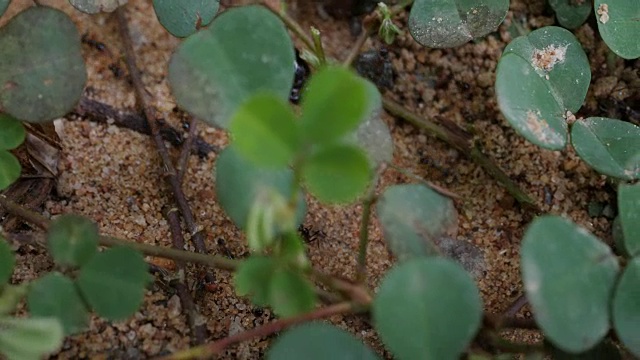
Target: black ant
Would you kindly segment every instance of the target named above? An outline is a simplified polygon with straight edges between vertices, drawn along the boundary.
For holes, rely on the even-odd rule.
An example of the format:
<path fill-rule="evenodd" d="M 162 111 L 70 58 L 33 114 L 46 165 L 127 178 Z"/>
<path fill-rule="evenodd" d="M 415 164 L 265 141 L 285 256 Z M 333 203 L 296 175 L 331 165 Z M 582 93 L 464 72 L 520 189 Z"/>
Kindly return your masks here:
<path fill-rule="evenodd" d="M 322 237 L 323 237 L 327 236 L 325 232 L 321 230 L 314 230 L 305 226 L 301 224 L 298 228 L 298 230 L 302 237 L 306 243 L 311 243 L 317 240 Z"/>
<path fill-rule="evenodd" d="M 90 37 L 89 37 L 88 33 L 86 33 L 82 35 L 81 39 L 82 43 L 84 43 L 96 49 L 97 51 L 102 52 L 109 52 L 105 44 L 99 41 L 95 40 Z"/>

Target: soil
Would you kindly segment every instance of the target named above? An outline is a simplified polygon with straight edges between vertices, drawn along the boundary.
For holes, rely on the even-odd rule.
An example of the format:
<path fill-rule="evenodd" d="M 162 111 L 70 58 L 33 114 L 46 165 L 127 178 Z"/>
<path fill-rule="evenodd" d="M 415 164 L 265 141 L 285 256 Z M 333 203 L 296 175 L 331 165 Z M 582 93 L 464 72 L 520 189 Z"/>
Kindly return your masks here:
<path fill-rule="evenodd" d="M 545 6 L 546 1 L 512 1 L 506 20 L 495 33 L 453 49 L 429 49 L 418 45 L 406 31 L 393 45 L 386 46 L 394 74 L 393 85 L 382 94 L 435 122 L 452 122 L 472 132 L 488 156 L 533 197 L 544 212 L 566 216 L 611 244 L 611 211 L 588 211 L 595 208 L 616 209 L 615 194 L 607 179 L 586 166 L 572 150 L 544 151 L 527 142 L 510 128 L 498 110 L 494 92 L 495 69 L 503 48 L 511 40 L 514 21 L 528 29 L 555 24 L 554 16 Z M 50 217 L 69 212 L 88 216 L 99 224 L 101 232 L 128 240 L 170 247 L 169 228 L 160 211 L 171 199 L 160 172 L 160 159 L 151 139 L 147 135 L 72 115 L 59 123 L 62 151 L 56 188 L 44 203 L 43 212 Z M 401 120 L 384 113 L 383 118 L 391 130 L 395 146 L 394 163 L 455 194 L 459 225 L 456 239 L 481 249 L 483 270 L 476 276 L 487 312 L 503 312 L 520 293 L 519 246 L 524 230 L 535 214 L 520 207 L 494 179 L 459 152 Z M 147 293 L 143 307 L 130 320 L 114 323 L 94 318 L 87 332 L 68 338 L 56 358 L 90 358 L 139 359 L 187 348 L 190 344 L 189 329 L 177 296 L 155 283 Z M 86 38 L 106 45 L 103 49 L 87 40 L 83 46 L 89 79 L 85 95 L 119 109 L 135 112 L 135 94 L 126 76 L 116 19 L 109 15 L 86 15 L 74 10 L 65 0 L 40 0 L 69 14 Z M 638 108 L 619 106 L 640 99 L 638 81 L 639 63 L 610 57 L 592 21 L 576 30 L 592 66 L 592 83 L 584 107 L 576 116 L 606 116 L 612 113 L 623 119 L 638 121 Z M 149 0 L 129 0 L 128 18 L 143 78 L 154 105 L 167 123 L 179 129 L 184 119 L 177 111 L 166 80 L 167 62 L 180 41 L 169 34 L 158 23 Z M 304 226 L 316 234 L 307 247 L 314 266 L 328 273 L 354 277 L 361 205 L 324 207 L 309 198 L 309 210 Z M 207 245 L 211 251 L 239 258 L 249 254 L 243 236 L 216 202 L 213 170 L 217 154 L 213 151 L 204 157 L 191 156 L 183 187 L 199 224 L 205 229 Z M 231 277 L 224 271 L 217 271 L 215 291 L 193 291 L 212 341 L 265 323 L 274 318 L 269 309 L 258 309 L 242 298 L 235 296 Z M 318 11 L 315 3 L 301 1 L 289 5 L 290 14 L 305 26 L 312 25 L 321 30 L 327 54 L 338 59 L 346 58 L 355 39 L 348 21 Z M 378 222 L 370 227 L 367 282 L 374 288 L 395 261 L 382 238 Z M 48 257 L 37 249 L 24 246 L 18 250 L 18 267 L 13 282 L 30 281 L 53 267 Z M 348 316 L 329 319 L 384 353 L 383 347 L 371 327 L 361 318 Z M 258 339 L 229 348 L 221 358 L 250 359 L 262 357 L 271 339 Z M 199 122 L 197 134 L 210 144 L 222 149 L 228 141 L 225 133 Z M 384 173 L 379 187 L 415 181 L 391 169 Z M 26 7 L 33 5 L 31 0 L 13 0 L 0 25 Z M 362 51 L 384 47 L 377 39 L 368 39 Z M 198 271 L 189 269 L 190 286 L 197 287 Z M 173 263 L 159 259 L 147 259 L 157 265 L 171 269 Z M 534 339 L 535 334 L 514 334 L 523 341 Z M 407 13 L 399 17 L 400 28 L 406 29 Z M 531 316 L 526 307 L 518 316 Z M 171 147 L 172 155 L 177 157 L 180 149 Z"/>

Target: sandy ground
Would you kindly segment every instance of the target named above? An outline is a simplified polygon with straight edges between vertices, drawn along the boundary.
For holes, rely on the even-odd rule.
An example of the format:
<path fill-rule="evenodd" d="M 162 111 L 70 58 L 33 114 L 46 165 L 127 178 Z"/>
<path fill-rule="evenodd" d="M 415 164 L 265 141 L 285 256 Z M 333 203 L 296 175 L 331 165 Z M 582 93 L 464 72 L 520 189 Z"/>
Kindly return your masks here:
<path fill-rule="evenodd" d="M 445 119 L 473 132 L 488 155 L 528 192 L 545 212 L 567 216 L 609 242 L 611 219 L 604 216 L 589 216 L 588 207 L 596 203 L 615 208 L 612 187 L 568 150 L 557 152 L 540 150 L 517 135 L 499 114 L 493 88 L 497 60 L 511 36 L 508 30 L 512 22 L 524 20 L 525 26 L 535 28 L 554 23 L 553 15 L 544 10 L 544 1 L 513 2 L 505 23 L 489 37 L 454 49 L 436 50 L 419 47 L 406 32 L 388 49 L 396 76 L 393 88 L 384 93 L 425 117 L 439 122 Z M 103 233 L 135 241 L 170 247 L 169 228 L 159 209 L 171 200 L 159 172 L 160 161 L 151 138 L 119 127 L 75 119 L 64 123 L 58 185 L 43 209 L 46 214 L 79 213 L 95 219 Z M 492 178 L 458 152 L 404 122 L 384 114 L 395 142 L 394 163 L 459 195 L 456 206 L 460 216 L 457 239 L 477 246 L 484 255 L 485 268 L 478 280 L 487 311 L 500 312 L 508 306 L 520 290 L 518 250 L 523 231 L 535 214 L 521 208 Z M 189 344 L 189 331 L 176 296 L 156 285 L 148 291 L 143 308 L 129 321 L 115 323 L 93 318 L 89 331 L 67 339 L 58 358 L 104 357 L 138 359 L 186 348 Z M 100 51 L 86 44 L 82 50 L 87 63 L 89 79 L 86 94 L 120 109 L 133 110 L 136 98 L 125 76 L 117 77 L 109 66 L 115 64 L 124 69 L 115 19 L 107 15 L 88 16 L 75 11 L 65 0 L 43 1 L 70 14 L 82 34 L 105 44 L 109 51 Z M 180 41 L 170 36 L 158 23 L 149 1 L 130 0 L 129 18 L 144 82 L 163 118 L 178 127 L 182 124 L 166 80 L 167 61 Z M 308 247 L 314 265 L 329 273 L 353 276 L 360 206 L 324 207 L 311 201 L 305 227 L 322 233 Z M 212 153 L 206 158 L 191 157 L 184 188 L 199 224 L 204 227 L 210 251 L 227 252 L 238 258 L 248 255 L 243 237 L 216 203 L 212 171 L 217 156 Z M 217 271 L 218 287 L 214 292 L 197 292 L 196 301 L 207 322 L 211 340 L 261 325 L 273 317 L 268 309 L 256 309 L 246 300 L 235 296 L 229 274 Z M 618 77 L 639 64 L 617 59 L 607 65 L 605 44 L 595 37 L 592 25 L 587 24 L 576 31 L 591 61 L 593 77 L 585 108 L 577 115 L 601 115 L 599 104 L 603 99 L 638 97 L 638 89 L 632 90 Z M 314 6 L 292 6 L 292 15 L 306 25 L 314 25 L 322 31 L 327 52 L 340 60 L 346 57 L 354 40 L 347 22 L 318 18 Z M 394 262 L 382 239 L 379 226 L 373 222 L 369 252 L 369 284 L 375 287 Z M 47 257 L 33 250 L 20 252 L 14 282 L 33 279 L 52 266 Z M 380 350 L 374 330 L 356 317 L 330 319 Z M 259 339 L 228 349 L 224 358 L 259 358 L 268 345 L 268 339 Z M 198 124 L 198 134 L 212 144 L 223 147 L 227 140 L 223 132 Z M 391 169 L 382 177 L 382 186 L 412 181 Z M 14 0 L 2 22 L 31 4 L 29 0 Z M 368 40 L 364 49 L 380 48 L 380 42 Z"/>

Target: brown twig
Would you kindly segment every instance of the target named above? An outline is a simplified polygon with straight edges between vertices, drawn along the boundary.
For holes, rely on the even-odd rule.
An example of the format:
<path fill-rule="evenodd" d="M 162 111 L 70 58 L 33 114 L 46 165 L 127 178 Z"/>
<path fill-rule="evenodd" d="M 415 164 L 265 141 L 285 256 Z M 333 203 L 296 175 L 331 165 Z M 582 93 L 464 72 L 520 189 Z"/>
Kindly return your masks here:
<path fill-rule="evenodd" d="M 406 121 L 445 142 L 459 151 L 480 166 L 491 176 L 496 180 L 522 205 L 539 213 L 541 211 L 530 196 L 523 191 L 518 185 L 481 151 L 478 147 L 474 145 L 472 136 L 462 129 L 456 128 L 451 129 L 432 122 L 417 115 L 396 102 L 387 98 L 383 98 L 383 107 L 390 113 Z"/>
<path fill-rule="evenodd" d="M 127 112 L 115 108 L 107 104 L 86 97 L 82 97 L 73 112 L 80 117 L 100 123 L 112 123 L 116 126 L 132 130 L 145 135 L 151 135 L 151 130 L 147 122 L 144 117 L 136 113 Z M 158 120 L 157 123 L 162 138 L 170 143 L 174 146 L 185 146 L 182 133 L 170 125 L 165 122 Z M 217 147 L 208 143 L 202 138 L 198 136 L 194 136 L 192 140 L 192 151 L 202 158 L 206 157 L 209 153 L 220 151 Z M 68 118 L 73 120 L 73 117 Z"/>
<path fill-rule="evenodd" d="M 155 108 L 151 107 L 152 102 L 150 96 L 146 91 L 138 68 L 136 62 L 135 54 L 126 17 L 124 12 L 125 6 L 116 9 L 116 17 L 117 17 L 122 40 L 125 48 L 124 50 L 127 67 L 141 107 L 151 130 L 151 133 L 162 161 L 164 174 L 167 183 L 173 194 L 174 199 L 178 207 L 185 222 L 187 229 L 191 235 L 191 239 L 197 252 L 206 254 L 207 252 L 202 229 L 196 225 L 195 218 L 183 192 L 176 170 L 171 160 L 168 152 L 158 128 Z M 208 271 L 205 275 L 207 282 L 215 282 L 212 273 Z"/>
<path fill-rule="evenodd" d="M 265 337 L 297 324 L 313 320 L 322 319 L 341 314 L 352 312 L 355 308 L 351 303 L 343 302 L 307 313 L 291 318 L 279 319 L 259 327 L 236 334 L 208 344 L 202 346 L 196 347 L 158 359 L 159 360 L 178 360 L 210 357 L 219 353 L 229 346 L 238 343 L 255 338 Z"/>
<path fill-rule="evenodd" d="M 126 246 L 138 251 L 146 255 L 171 259 L 176 261 L 180 261 L 203 265 L 222 270 L 234 271 L 238 266 L 239 262 L 222 256 L 201 254 L 187 251 L 168 248 L 115 238 L 110 236 L 101 235 L 98 243 L 102 246 L 112 247 L 117 246 Z M 4 195 L 0 193 L 0 206 L 8 213 L 17 216 L 41 229 L 46 231 L 49 227 L 50 221 L 49 219 L 18 204 L 9 199 Z"/>
<path fill-rule="evenodd" d="M 169 283 L 175 289 L 182 304 L 182 308 L 186 314 L 190 329 L 193 335 L 193 345 L 199 345 L 203 344 L 208 336 L 206 327 L 198 310 L 192 298 L 191 293 L 185 283 L 184 275 L 185 273 L 185 265 L 183 261 L 176 261 L 177 270 L 179 275 L 178 278 Z M 169 226 L 172 239 L 172 244 L 175 249 L 184 250 L 184 241 L 182 229 L 176 208 L 165 207 L 162 212 L 167 220 Z"/>
<path fill-rule="evenodd" d="M 528 302 L 527 298 L 526 298 L 525 294 L 521 294 L 516 300 L 514 300 L 512 304 L 507 307 L 503 314 L 504 317 L 515 317 L 515 316 Z"/>
<path fill-rule="evenodd" d="M 178 158 L 177 166 L 178 174 L 178 180 L 182 185 L 184 177 L 187 170 L 189 157 L 192 151 L 194 140 L 197 136 L 196 127 L 197 129 L 197 120 L 195 117 L 191 116 L 188 124 L 189 128 L 186 139 L 182 146 L 181 152 Z"/>

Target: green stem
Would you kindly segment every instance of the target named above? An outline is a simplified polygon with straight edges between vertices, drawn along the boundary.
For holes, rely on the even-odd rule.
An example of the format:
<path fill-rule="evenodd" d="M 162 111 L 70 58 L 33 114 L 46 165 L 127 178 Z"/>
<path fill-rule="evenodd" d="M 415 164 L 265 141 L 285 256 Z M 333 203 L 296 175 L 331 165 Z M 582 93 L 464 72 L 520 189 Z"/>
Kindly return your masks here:
<path fill-rule="evenodd" d="M 318 58 L 320 66 L 322 66 L 326 65 L 326 57 L 322 43 L 321 35 L 320 31 L 316 28 L 312 26 L 311 29 L 311 35 L 313 40 L 315 53 Z"/>
<path fill-rule="evenodd" d="M 262 5 L 272 12 L 272 13 L 280 18 L 288 29 L 290 29 L 304 44 L 310 51 L 315 52 L 315 47 L 314 43 L 310 37 L 306 33 L 303 29 L 296 21 L 283 11 L 279 11 L 270 7 L 263 0 Z"/>
<path fill-rule="evenodd" d="M 237 268 L 239 262 L 221 256 L 196 253 L 180 250 L 124 240 L 113 237 L 101 235 L 99 239 L 99 245 L 111 247 L 118 246 L 127 246 L 139 251 L 146 255 L 166 258 L 174 260 L 201 264 L 220 269 L 232 271 Z M 47 218 L 39 214 L 29 210 L 10 200 L 4 195 L 0 195 L 0 204 L 7 212 L 19 217 L 36 226 L 46 231 L 49 227 L 51 221 Z"/>
<path fill-rule="evenodd" d="M 362 204 L 363 208 L 359 232 L 359 249 L 357 257 L 356 276 L 356 283 L 365 283 L 367 271 L 366 264 L 367 250 L 369 241 L 368 230 L 371 217 L 371 209 L 373 204 L 377 198 L 375 192 L 376 187 L 380 175 L 380 171 L 378 171 L 375 176 L 365 197 Z"/>

